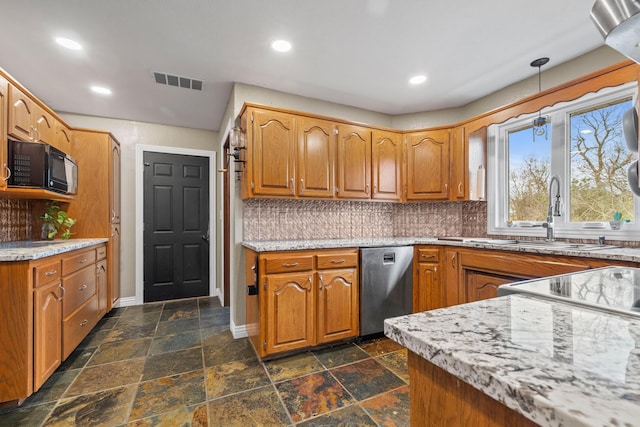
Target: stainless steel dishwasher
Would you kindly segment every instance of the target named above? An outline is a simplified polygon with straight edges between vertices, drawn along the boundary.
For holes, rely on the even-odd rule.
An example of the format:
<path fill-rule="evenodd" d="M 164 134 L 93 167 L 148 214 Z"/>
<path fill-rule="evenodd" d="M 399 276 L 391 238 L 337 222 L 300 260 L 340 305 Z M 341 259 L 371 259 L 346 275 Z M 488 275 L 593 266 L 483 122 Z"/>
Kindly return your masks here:
<path fill-rule="evenodd" d="M 360 336 L 383 333 L 383 319 L 412 313 L 413 276 L 412 272 L 413 246 L 395 246 L 390 247 L 360 248 Z"/>

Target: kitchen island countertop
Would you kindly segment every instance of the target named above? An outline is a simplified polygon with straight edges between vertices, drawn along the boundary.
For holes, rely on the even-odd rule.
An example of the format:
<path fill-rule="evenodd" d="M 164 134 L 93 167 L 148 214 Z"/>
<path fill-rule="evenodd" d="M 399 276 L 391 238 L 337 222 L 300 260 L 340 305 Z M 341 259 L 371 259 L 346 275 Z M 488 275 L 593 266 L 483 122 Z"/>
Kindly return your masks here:
<path fill-rule="evenodd" d="M 640 426 L 640 319 L 560 302 L 523 295 L 510 295 L 497 298 L 389 319 L 385 320 L 385 334 L 418 355 L 541 426 Z"/>

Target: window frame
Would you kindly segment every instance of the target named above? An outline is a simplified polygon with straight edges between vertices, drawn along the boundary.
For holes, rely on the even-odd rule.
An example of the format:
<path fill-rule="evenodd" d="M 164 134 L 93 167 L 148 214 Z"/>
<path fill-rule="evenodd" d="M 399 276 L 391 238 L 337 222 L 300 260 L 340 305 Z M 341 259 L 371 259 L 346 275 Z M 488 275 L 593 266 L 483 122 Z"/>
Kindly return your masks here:
<path fill-rule="evenodd" d="M 620 230 L 612 230 L 605 221 L 603 228 L 589 228 L 585 222 L 570 222 L 568 217 L 569 207 L 567 203 L 570 191 L 571 158 L 570 153 L 571 114 L 614 101 L 630 97 L 637 109 L 637 96 L 638 86 L 636 80 L 614 87 L 606 87 L 594 93 L 588 93 L 575 100 L 558 103 L 542 109 L 542 115 L 550 116 L 551 160 L 550 176 L 556 175 L 560 178 L 561 186 L 562 216 L 554 218 L 555 238 L 564 238 L 596 239 L 603 235 L 613 240 L 640 240 L 640 198 L 634 195 L 634 222 L 624 224 Z M 546 237 L 546 230 L 542 226 L 542 221 L 532 222 L 516 223 L 511 226 L 507 224 L 508 217 L 509 179 L 509 156 L 507 138 L 509 132 L 527 127 L 538 114 L 538 111 L 512 118 L 502 123 L 490 125 L 487 130 L 487 147 L 488 159 L 487 182 L 487 234 L 534 237 Z"/>

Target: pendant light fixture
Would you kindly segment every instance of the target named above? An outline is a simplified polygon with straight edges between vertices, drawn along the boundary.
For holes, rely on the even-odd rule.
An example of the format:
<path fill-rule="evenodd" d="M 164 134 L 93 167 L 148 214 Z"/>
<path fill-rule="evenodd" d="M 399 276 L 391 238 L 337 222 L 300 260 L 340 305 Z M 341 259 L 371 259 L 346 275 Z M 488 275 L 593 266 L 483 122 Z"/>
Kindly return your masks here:
<path fill-rule="evenodd" d="M 536 117 L 533 121 L 533 126 L 532 130 L 533 134 L 533 141 L 535 142 L 536 136 L 544 136 L 546 141 L 548 138 L 548 125 L 551 119 L 547 116 L 542 116 L 540 109 L 537 119 Z M 541 92 L 541 67 L 549 62 L 549 57 L 543 57 L 535 60 L 530 63 L 530 66 L 538 68 L 538 92 Z"/>

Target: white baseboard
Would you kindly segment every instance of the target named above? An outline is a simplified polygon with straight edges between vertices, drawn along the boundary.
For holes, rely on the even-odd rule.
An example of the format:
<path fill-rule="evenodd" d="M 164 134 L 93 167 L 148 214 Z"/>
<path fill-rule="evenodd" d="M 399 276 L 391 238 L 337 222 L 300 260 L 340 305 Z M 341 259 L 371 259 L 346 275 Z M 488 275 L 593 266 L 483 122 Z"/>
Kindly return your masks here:
<path fill-rule="evenodd" d="M 235 325 L 233 321 L 231 319 L 230 324 L 230 329 L 232 334 L 235 339 L 248 337 L 248 333 L 247 326 L 245 325 Z"/>
<path fill-rule="evenodd" d="M 137 305 L 135 296 L 130 296 L 132 297 L 126 297 L 120 298 L 114 306 L 114 308 L 125 307 L 130 306 Z"/>

